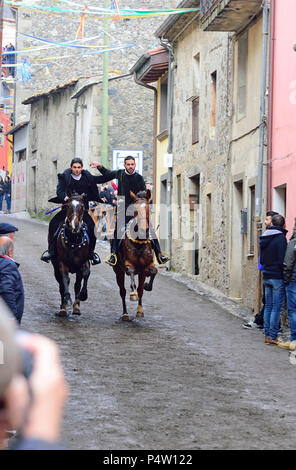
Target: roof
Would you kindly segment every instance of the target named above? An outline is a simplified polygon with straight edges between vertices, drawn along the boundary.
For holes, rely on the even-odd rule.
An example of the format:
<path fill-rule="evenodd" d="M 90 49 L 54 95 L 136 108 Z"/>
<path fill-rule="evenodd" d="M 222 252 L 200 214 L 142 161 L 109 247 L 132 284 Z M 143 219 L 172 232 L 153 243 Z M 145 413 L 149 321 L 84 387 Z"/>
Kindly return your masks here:
<path fill-rule="evenodd" d="M 159 26 L 155 33 L 155 36 L 161 38 L 165 38 L 169 40 L 173 40 L 186 26 L 191 19 L 197 16 L 199 16 L 199 12 L 191 12 L 187 13 L 171 15 Z M 183 0 L 176 8 L 200 8 L 200 0 Z"/>
<path fill-rule="evenodd" d="M 155 48 L 148 51 L 147 53 L 142 55 L 130 71 L 131 73 L 135 73 L 137 79 L 144 83 L 152 83 L 158 80 L 163 74 L 167 72 L 168 68 L 168 52 L 163 46 L 159 46 Z"/>
<path fill-rule="evenodd" d="M 59 92 L 69 87 L 76 85 L 79 79 L 75 79 L 67 82 L 61 85 L 58 85 L 54 88 L 46 92 L 42 92 L 38 94 L 32 96 L 26 99 L 21 103 L 25 105 L 30 104 L 31 104 L 43 98 Z"/>
<path fill-rule="evenodd" d="M 12 128 L 8 130 L 5 134 L 6 135 L 13 134 L 15 133 L 22 128 L 29 124 L 29 121 L 23 121 L 25 122 L 21 122 Z"/>

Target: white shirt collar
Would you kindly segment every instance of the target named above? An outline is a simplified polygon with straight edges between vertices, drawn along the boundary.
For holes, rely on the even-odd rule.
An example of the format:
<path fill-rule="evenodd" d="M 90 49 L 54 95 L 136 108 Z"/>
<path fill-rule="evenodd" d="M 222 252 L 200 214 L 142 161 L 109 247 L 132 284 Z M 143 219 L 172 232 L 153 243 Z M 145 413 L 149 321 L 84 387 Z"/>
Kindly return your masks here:
<path fill-rule="evenodd" d="M 71 174 L 72 178 L 77 181 L 79 181 L 81 178 L 82 174 L 80 173 L 81 174 L 77 176 L 72 173 Z"/>

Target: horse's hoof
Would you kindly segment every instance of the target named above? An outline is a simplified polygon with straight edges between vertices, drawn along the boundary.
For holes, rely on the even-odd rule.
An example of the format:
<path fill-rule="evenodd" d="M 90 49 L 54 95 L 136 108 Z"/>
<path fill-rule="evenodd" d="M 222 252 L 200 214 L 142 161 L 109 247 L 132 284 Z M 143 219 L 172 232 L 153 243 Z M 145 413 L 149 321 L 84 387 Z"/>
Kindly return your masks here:
<path fill-rule="evenodd" d="M 130 294 L 130 300 L 133 301 L 137 301 L 138 299 L 138 294 L 135 292 L 131 293 Z"/>
<path fill-rule="evenodd" d="M 56 315 L 56 316 L 61 317 L 67 317 L 68 315 L 66 309 L 61 309 Z"/>
<path fill-rule="evenodd" d="M 74 307 L 76 308 L 73 308 L 72 314 L 75 315 L 81 315 L 81 313 L 79 307 Z"/>
<path fill-rule="evenodd" d="M 136 316 L 136 318 L 144 318 L 144 313 L 141 309 L 140 311 L 137 311 Z"/>
<path fill-rule="evenodd" d="M 124 321 L 129 321 L 129 315 L 128 314 L 124 314 L 121 316 L 121 320 Z"/>
<path fill-rule="evenodd" d="M 86 301 L 88 297 L 87 293 L 80 293 L 79 296 L 79 300 L 84 301 Z"/>
<path fill-rule="evenodd" d="M 143 287 L 144 289 L 144 290 L 148 291 L 152 291 L 152 286 L 150 284 L 146 283 L 145 283 Z"/>

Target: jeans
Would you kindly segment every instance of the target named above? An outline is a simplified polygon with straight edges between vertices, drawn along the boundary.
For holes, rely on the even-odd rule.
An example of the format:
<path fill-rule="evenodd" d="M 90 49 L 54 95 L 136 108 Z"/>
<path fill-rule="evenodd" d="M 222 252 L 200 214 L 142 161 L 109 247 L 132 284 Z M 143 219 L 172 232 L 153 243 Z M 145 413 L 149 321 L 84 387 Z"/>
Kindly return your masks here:
<path fill-rule="evenodd" d="M 287 305 L 288 315 L 290 326 L 290 340 L 292 341 L 296 341 L 296 281 L 291 281 L 286 287 Z"/>
<path fill-rule="evenodd" d="M 5 194 L 5 198 L 7 207 L 7 211 L 10 211 L 11 209 L 11 198 L 10 194 L 6 193 Z"/>
<path fill-rule="evenodd" d="M 264 326 L 265 336 L 266 336 L 272 339 L 276 339 L 278 334 L 279 328 L 279 324 L 281 311 L 283 307 L 285 299 L 285 287 L 283 279 L 264 279 L 263 284 L 264 284 L 266 301 L 264 311 Z"/>
<path fill-rule="evenodd" d="M 2 211 L 3 201 L 4 194 L 0 194 L 0 211 Z"/>

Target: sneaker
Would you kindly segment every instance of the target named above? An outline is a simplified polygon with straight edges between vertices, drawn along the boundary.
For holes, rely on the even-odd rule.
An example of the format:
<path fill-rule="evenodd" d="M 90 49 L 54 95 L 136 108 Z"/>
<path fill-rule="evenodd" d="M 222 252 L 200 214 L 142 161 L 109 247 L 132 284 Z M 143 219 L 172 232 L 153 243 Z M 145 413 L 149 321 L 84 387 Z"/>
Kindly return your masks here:
<path fill-rule="evenodd" d="M 279 344 L 279 340 L 277 339 L 273 339 L 266 337 L 265 339 L 265 343 L 269 345 L 277 345 Z"/>
<path fill-rule="evenodd" d="M 296 349 L 296 342 L 295 340 L 293 341 L 279 342 L 278 345 L 281 348 L 286 349 L 291 351 L 295 351 Z"/>
<path fill-rule="evenodd" d="M 255 322 L 251 320 L 250 322 L 249 320 L 249 322 L 242 325 L 244 328 L 249 329 L 255 329 L 262 328 L 258 326 Z"/>

